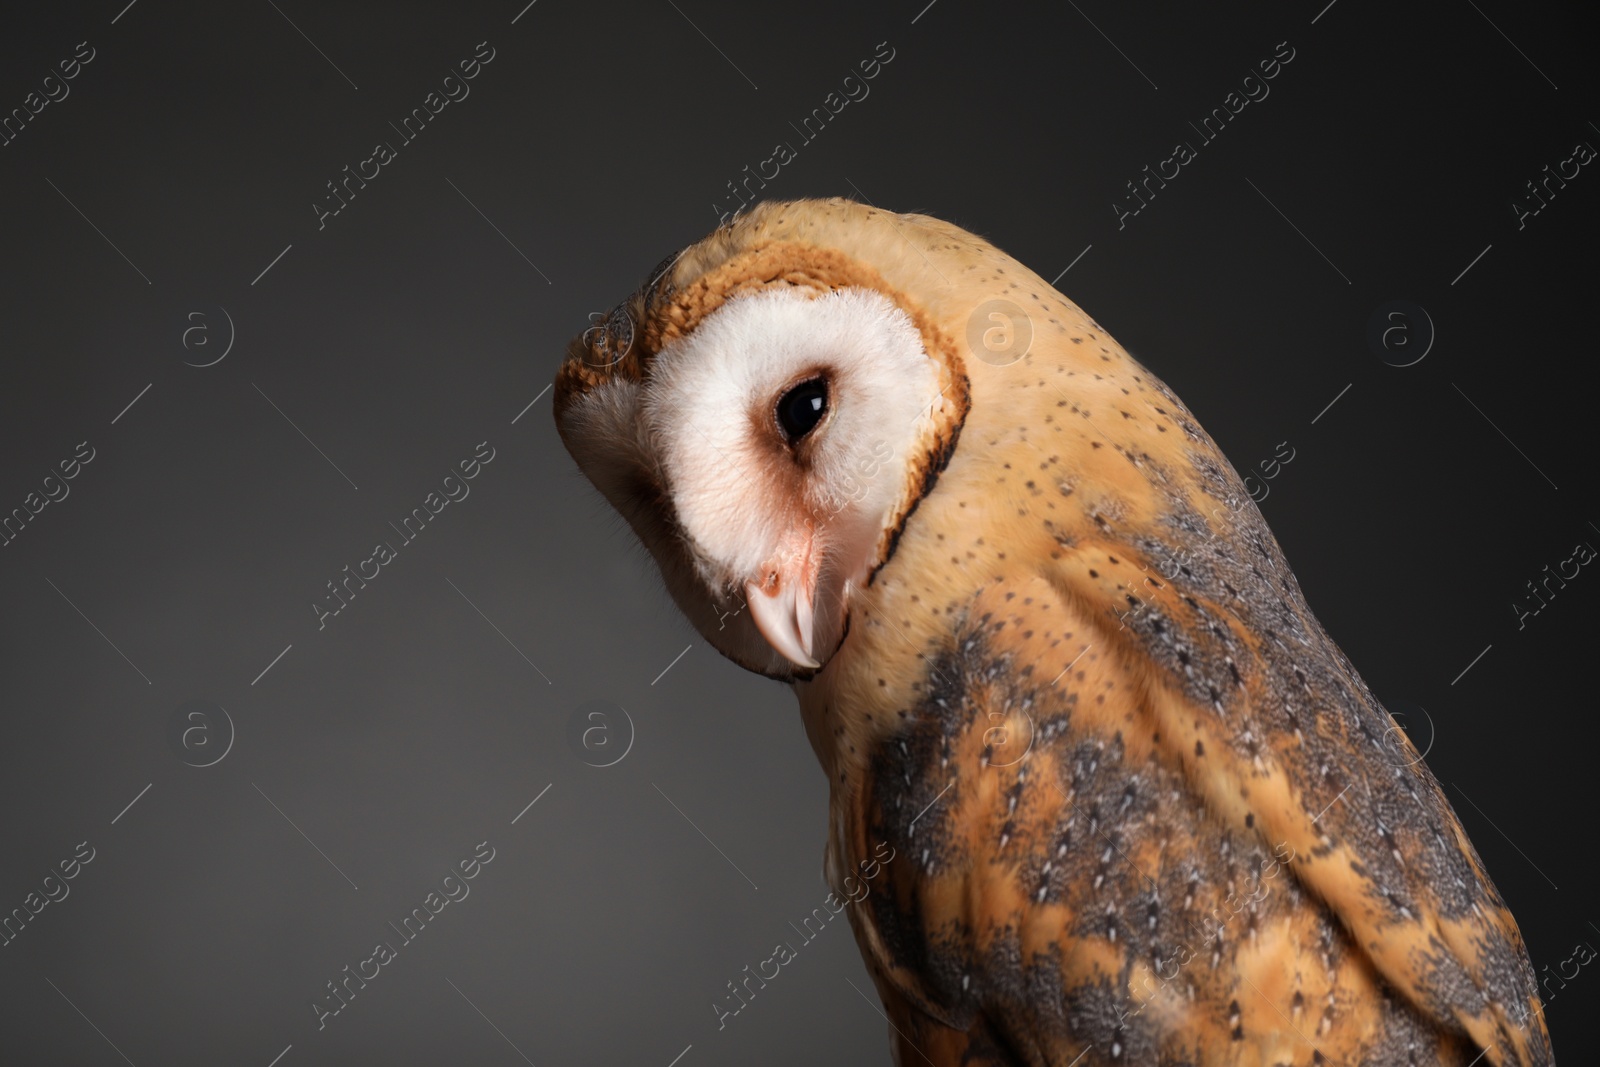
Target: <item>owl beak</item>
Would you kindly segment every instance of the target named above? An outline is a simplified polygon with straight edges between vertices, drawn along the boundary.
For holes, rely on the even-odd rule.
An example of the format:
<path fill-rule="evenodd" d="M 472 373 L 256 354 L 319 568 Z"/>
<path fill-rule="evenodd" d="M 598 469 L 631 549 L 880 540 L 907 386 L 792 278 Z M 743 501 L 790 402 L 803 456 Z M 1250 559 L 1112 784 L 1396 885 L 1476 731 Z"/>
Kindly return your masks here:
<path fill-rule="evenodd" d="M 745 587 L 747 602 L 757 628 L 773 649 L 798 666 L 808 669 L 816 669 L 821 665 L 813 656 L 814 634 L 814 616 L 811 584 L 798 573 L 775 570 L 767 572 L 764 582 L 748 581 Z"/>

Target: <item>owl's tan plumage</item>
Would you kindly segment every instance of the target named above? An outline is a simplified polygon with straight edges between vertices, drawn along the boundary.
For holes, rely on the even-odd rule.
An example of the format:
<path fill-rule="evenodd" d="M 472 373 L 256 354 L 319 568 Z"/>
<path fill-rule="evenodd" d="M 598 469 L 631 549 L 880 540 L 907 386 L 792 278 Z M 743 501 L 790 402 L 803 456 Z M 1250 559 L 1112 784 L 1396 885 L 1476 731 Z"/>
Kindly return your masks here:
<path fill-rule="evenodd" d="M 575 341 L 558 378 L 556 414 L 568 446 L 654 550 L 681 606 L 717 646 L 748 667 L 791 680 L 832 793 L 828 869 L 835 883 L 885 841 L 897 851 L 850 918 L 893 1025 L 899 1063 L 1254 1065 L 1553 1064 L 1531 969 L 1518 930 L 1436 782 L 1314 616 L 1240 478 L 1181 402 L 1075 305 L 989 243 L 941 221 L 833 200 L 763 204 L 671 260 L 601 327 Z M 729 612 L 725 590 L 691 594 L 694 548 L 676 527 L 672 478 L 651 456 L 604 456 L 611 439 L 589 429 L 587 405 L 616 385 L 646 392 L 675 341 L 744 295 L 779 290 L 819 295 L 851 288 L 882 293 L 914 323 L 939 387 L 889 476 L 901 480 L 871 555 L 870 580 L 846 582 L 815 671 L 716 635 Z M 975 358 L 967 343 L 971 318 L 994 299 L 1023 308 L 1033 333 L 1025 357 L 1004 367 Z"/>

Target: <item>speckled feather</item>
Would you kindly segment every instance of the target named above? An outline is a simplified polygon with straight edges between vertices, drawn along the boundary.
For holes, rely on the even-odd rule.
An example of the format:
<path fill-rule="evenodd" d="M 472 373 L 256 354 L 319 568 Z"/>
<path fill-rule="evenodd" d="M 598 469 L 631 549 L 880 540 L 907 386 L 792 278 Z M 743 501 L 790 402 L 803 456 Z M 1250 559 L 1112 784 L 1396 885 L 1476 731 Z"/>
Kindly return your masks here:
<path fill-rule="evenodd" d="M 1544 1065 L 1554 1063 L 1522 937 L 1438 784 L 1310 610 L 1272 534 L 1226 458 L 1180 401 L 1069 299 L 987 242 L 945 222 L 836 200 L 765 204 L 666 263 L 603 332 L 579 339 L 558 381 L 557 411 L 604 372 L 643 376 L 664 335 L 690 328 L 736 285 L 871 285 L 912 313 L 945 373 L 952 401 L 933 415 L 871 584 L 852 593 L 846 639 L 818 673 L 794 681 L 809 736 L 831 784 L 830 876 L 836 879 L 885 841 L 898 851 L 851 922 L 892 1021 L 900 1064 L 1372 1065 Z M 964 340 L 973 310 L 991 299 L 1011 300 L 1029 315 L 1033 341 L 1022 360 L 1001 368 L 970 357 Z M 831 268 L 727 271 L 755 254 Z M 632 343 L 621 360 L 578 357 L 620 350 L 616 325 L 626 319 Z"/>

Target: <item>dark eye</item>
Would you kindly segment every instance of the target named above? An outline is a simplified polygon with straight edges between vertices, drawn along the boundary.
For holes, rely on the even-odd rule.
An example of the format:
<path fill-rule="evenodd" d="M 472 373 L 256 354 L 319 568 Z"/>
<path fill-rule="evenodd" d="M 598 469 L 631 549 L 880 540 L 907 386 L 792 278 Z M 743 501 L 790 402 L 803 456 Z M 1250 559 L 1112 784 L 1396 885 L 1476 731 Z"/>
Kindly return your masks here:
<path fill-rule="evenodd" d="M 826 382 L 821 378 L 805 381 L 791 389 L 779 399 L 776 409 L 776 416 L 779 426 L 790 443 L 798 442 L 814 429 L 826 412 L 828 395 Z"/>

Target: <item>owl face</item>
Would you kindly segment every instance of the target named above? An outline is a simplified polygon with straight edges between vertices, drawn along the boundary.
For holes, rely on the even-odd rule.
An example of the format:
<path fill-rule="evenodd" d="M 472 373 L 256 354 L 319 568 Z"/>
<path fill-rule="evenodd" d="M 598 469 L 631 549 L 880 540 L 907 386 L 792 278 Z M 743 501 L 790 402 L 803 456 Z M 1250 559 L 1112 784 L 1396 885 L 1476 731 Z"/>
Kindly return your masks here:
<path fill-rule="evenodd" d="M 636 376 L 614 375 L 560 404 L 557 416 L 563 438 L 585 472 L 632 525 L 659 564 L 673 597 L 709 642 L 742 666 L 785 679 L 819 668 L 840 642 L 848 599 L 870 574 L 886 526 L 905 489 L 906 465 L 927 409 L 938 397 L 937 372 L 912 321 L 891 299 L 873 290 L 780 288 L 737 295 L 656 352 Z"/>

